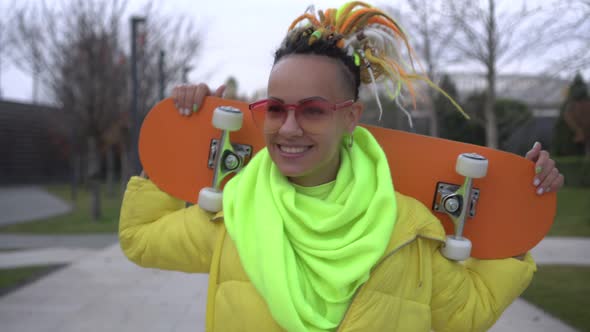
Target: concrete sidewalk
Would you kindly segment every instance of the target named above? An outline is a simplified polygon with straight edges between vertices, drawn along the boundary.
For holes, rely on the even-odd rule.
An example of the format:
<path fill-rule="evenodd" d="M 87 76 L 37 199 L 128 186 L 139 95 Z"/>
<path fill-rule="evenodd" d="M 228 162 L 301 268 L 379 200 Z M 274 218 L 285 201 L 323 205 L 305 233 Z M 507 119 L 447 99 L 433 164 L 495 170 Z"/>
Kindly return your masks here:
<path fill-rule="evenodd" d="M 87 257 L 92 260 L 94 258 L 88 256 L 95 254 L 95 250 L 76 248 L 48 248 L 44 249 L 31 249 L 15 251 L 12 251 L 0 253 L 0 269 L 14 268 L 32 266 L 42 266 L 67 264 L 79 261 Z"/>
<path fill-rule="evenodd" d="M 558 319 L 541 310 L 541 309 L 519 298 L 508 307 L 504 313 L 492 328 L 487 332 L 576 332 L 577 330 L 567 325 Z"/>
<path fill-rule="evenodd" d="M 538 265 L 590 265 L 590 238 L 577 237 L 546 237 L 541 243 L 530 251 Z"/>
<path fill-rule="evenodd" d="M 206 303 L 207 275 L 181 273 L 140 268 L 127 260 L 117 244 L 92 254 L 82 255 L 73 263 L 28 286 L 0 298 L 0 320 L 3 332 L 22 332 L 45 331 L 49 332 L 108 331 L 142 332 L 161 331 L 203 331 Z M 510 306 L 491 331 L 496 332 L 511 331 L 528 332 L 536 331 L 566 332 L 575 330 L 521 299 Z M 584 257 L 590 243 L 588 239 L 572 241 L 556 238 L 543 241 L 534 251 L 537 260 L 551 262 L 562 252 L 577 252 L 578 261 L 568 260 L 568 264 L 587 264 Z M 554 257 L 542 257 L 549 253 Z"/>
<path fill-rule="evenodd" d="M 199 274 L 189 274 L 140 268 L 126 260 L 117 244 L 84 258 L 28 286 L 0 298 L 0 319 L 2 332 L 64 332 L 123 331 L 127 332 L 176 331 L 204 331 L 204 324 L 207 284 L 207 275 Z"/>
<path fill-rule="evenodd" d="M 66 235 L 39 235 L 29 234 L 3 233 L 0 236 L 0 249 L 22 249 L 45 248 L 71 248 L 76 249 L 80 248 L 95 249 L 101 249 L 118 242 L 118 238 L 117 234 L 88 234 Z"/>
<path fill-rule="evenodd" d="M 0 225 L 5 225 L 17 223 L 28 222 L 41 218 L 45 218 L 65 213 L 71 211 L 71 206 L 58 198 L 50 194 L 39 187 L 33 186 L 21 186 L 17 187 L 0 187 L 0 211 L 3 211 L 0 215 Z"/>

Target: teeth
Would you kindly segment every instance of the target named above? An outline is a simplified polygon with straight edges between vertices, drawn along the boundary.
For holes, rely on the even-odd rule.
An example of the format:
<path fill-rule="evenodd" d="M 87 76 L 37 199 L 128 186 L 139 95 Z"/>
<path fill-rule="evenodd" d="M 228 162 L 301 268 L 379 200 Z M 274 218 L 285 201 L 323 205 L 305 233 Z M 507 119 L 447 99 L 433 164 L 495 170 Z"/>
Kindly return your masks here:
<path fill-rule="evenodd" d="M 286 153 L 294 154 L 301 153 L 307 150 L 307 147 L 292 147 L 279 145 L 280 150 Z"/>

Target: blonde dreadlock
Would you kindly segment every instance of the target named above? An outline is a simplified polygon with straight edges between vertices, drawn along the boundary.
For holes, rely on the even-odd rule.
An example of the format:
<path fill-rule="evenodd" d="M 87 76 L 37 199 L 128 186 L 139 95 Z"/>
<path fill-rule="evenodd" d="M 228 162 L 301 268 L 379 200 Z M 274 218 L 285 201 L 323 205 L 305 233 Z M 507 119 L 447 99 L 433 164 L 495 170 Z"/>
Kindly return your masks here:
<path fill-rule="evenodd" d="M 356 86 L 355 98 L 358 98 L 358 87 L 361 81 L 372 86 L 380 112 L 380 120 L 383 112 L 376 85 L 379 82 L 385 82 L 389 95 L 407 115 L 411 126 L 412 121 L 409 113 L 400 102 L 406 97 L 406 93 L 410 95 L 414 109 L 416 105 L 416 96 L 415 81 L 422 81 L 446 96 L 465 117 L 469 118 L 457 103 L 427 77 L 418 73 L 415 67 L 414 60 L 415 54 L 404 31 L 398 23 L 387 14 L 379 9 L 360 1 L 353 1 L 343 5 L 339 9 L 332 8 L 322 11 L 315 12 L 313 6 L 309 7 L 304 14 L 295 19 L 290 26 L 287 37 L 275 55 L 275 64 L 282 56 L 293 53 L 312 53 L 330 56 L 342 60 L 355 77 L 354 81 Z M 404 61 L 402 54 L 397 48 L 401 45 L 406 47 L 409 62 Z"/>

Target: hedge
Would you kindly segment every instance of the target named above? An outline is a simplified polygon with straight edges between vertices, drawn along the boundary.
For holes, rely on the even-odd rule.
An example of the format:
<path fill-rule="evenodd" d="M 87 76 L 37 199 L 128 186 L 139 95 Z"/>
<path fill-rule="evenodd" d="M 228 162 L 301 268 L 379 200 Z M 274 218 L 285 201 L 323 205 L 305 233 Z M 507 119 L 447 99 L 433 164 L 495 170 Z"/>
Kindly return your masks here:
<path fill-rule="evenodd" d="M 573 187 L 590 187 L 590 158 L 586 158 L 583 156 L 571 156 L 569 157 L 555 157 L 556 164 L 559 170 L 565 177 L 565 185 Z"/>

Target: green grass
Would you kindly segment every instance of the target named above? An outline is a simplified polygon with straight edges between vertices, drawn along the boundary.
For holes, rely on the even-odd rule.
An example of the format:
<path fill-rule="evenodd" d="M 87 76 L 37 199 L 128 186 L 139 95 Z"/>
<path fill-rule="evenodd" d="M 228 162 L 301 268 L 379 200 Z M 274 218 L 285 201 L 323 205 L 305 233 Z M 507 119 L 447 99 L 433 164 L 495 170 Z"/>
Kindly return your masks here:
<path fill-rule="evenodd" d="M 522 297 L 526 300 L 536 305 L 570 325 L 575 327 L 583 331 L 590 331 L 590 316 L 587 311 L 590 306 L 590 266 L 539 266 L 531 284 L 527 290 L 523 293 Z"/>
<path fill-rule="evenodd" d="M 0 296 L 8 293 L 14 290 L 38 279 L 59 268 L 61 266 L 37 266 L 33 267 L 27 267 L 8 269 L 0 269 Z"/>
<path fill-rule="evenodd" d="M 96 222 L 92 221 L 90 210 L 90 195 L 88 191 L 80 187 L 76 206 L 72 212 L 67 214 L 33 222 L 0 227 L 0 233 L 12 232 L 17 233 L 50 234 L 109 233 L 116 233 L 118 229 L 118 221 L 121 202 L 122 198 L 116 186 L 115 189 L 116 194 L 108 195 L 105 185 L 101 189 L 102 199 L 102 218 Z M 590 188 L 571 188 L 565 187 L 558 194 L 558 208 L 555 222 L 548 236 L 585 236 L 590 237 L 590 194 Z M 45 187 L 49 192 L 71 203 L 70 187 L 66 185 L 52 185 Z"/>
<path fill-rule="evenodd" d="M 576 187 L 566 187 L 558 192 L 558 206 L 556 219 L 548 235 L 551 236 L 573 236 L 590 237 L 590 188 Z"/>
<path fill-rule="evenodd" d="M 52 217 L 31 222 L 11 225 L 0 227 L 0 233 L 20 233 L 43 234 L 73 234 L 96 233 L 118 233 L 118 221 L 122 197 L 119 191 L 119 187 L 115 186 L 114 190 L 115 194 L 111 195 L 107 193 L 106 186 L 102 186 L 101 191 L 102 216 L 98 221 L 93 221 L 91 215 L 91 194 L 82 186 L 79 187 L 76 203 L 72 211 L 66 214 Z M 51 185 L 44 188 L 49 192 L 72 204 L 70 189 L 69 185 Z"/>

